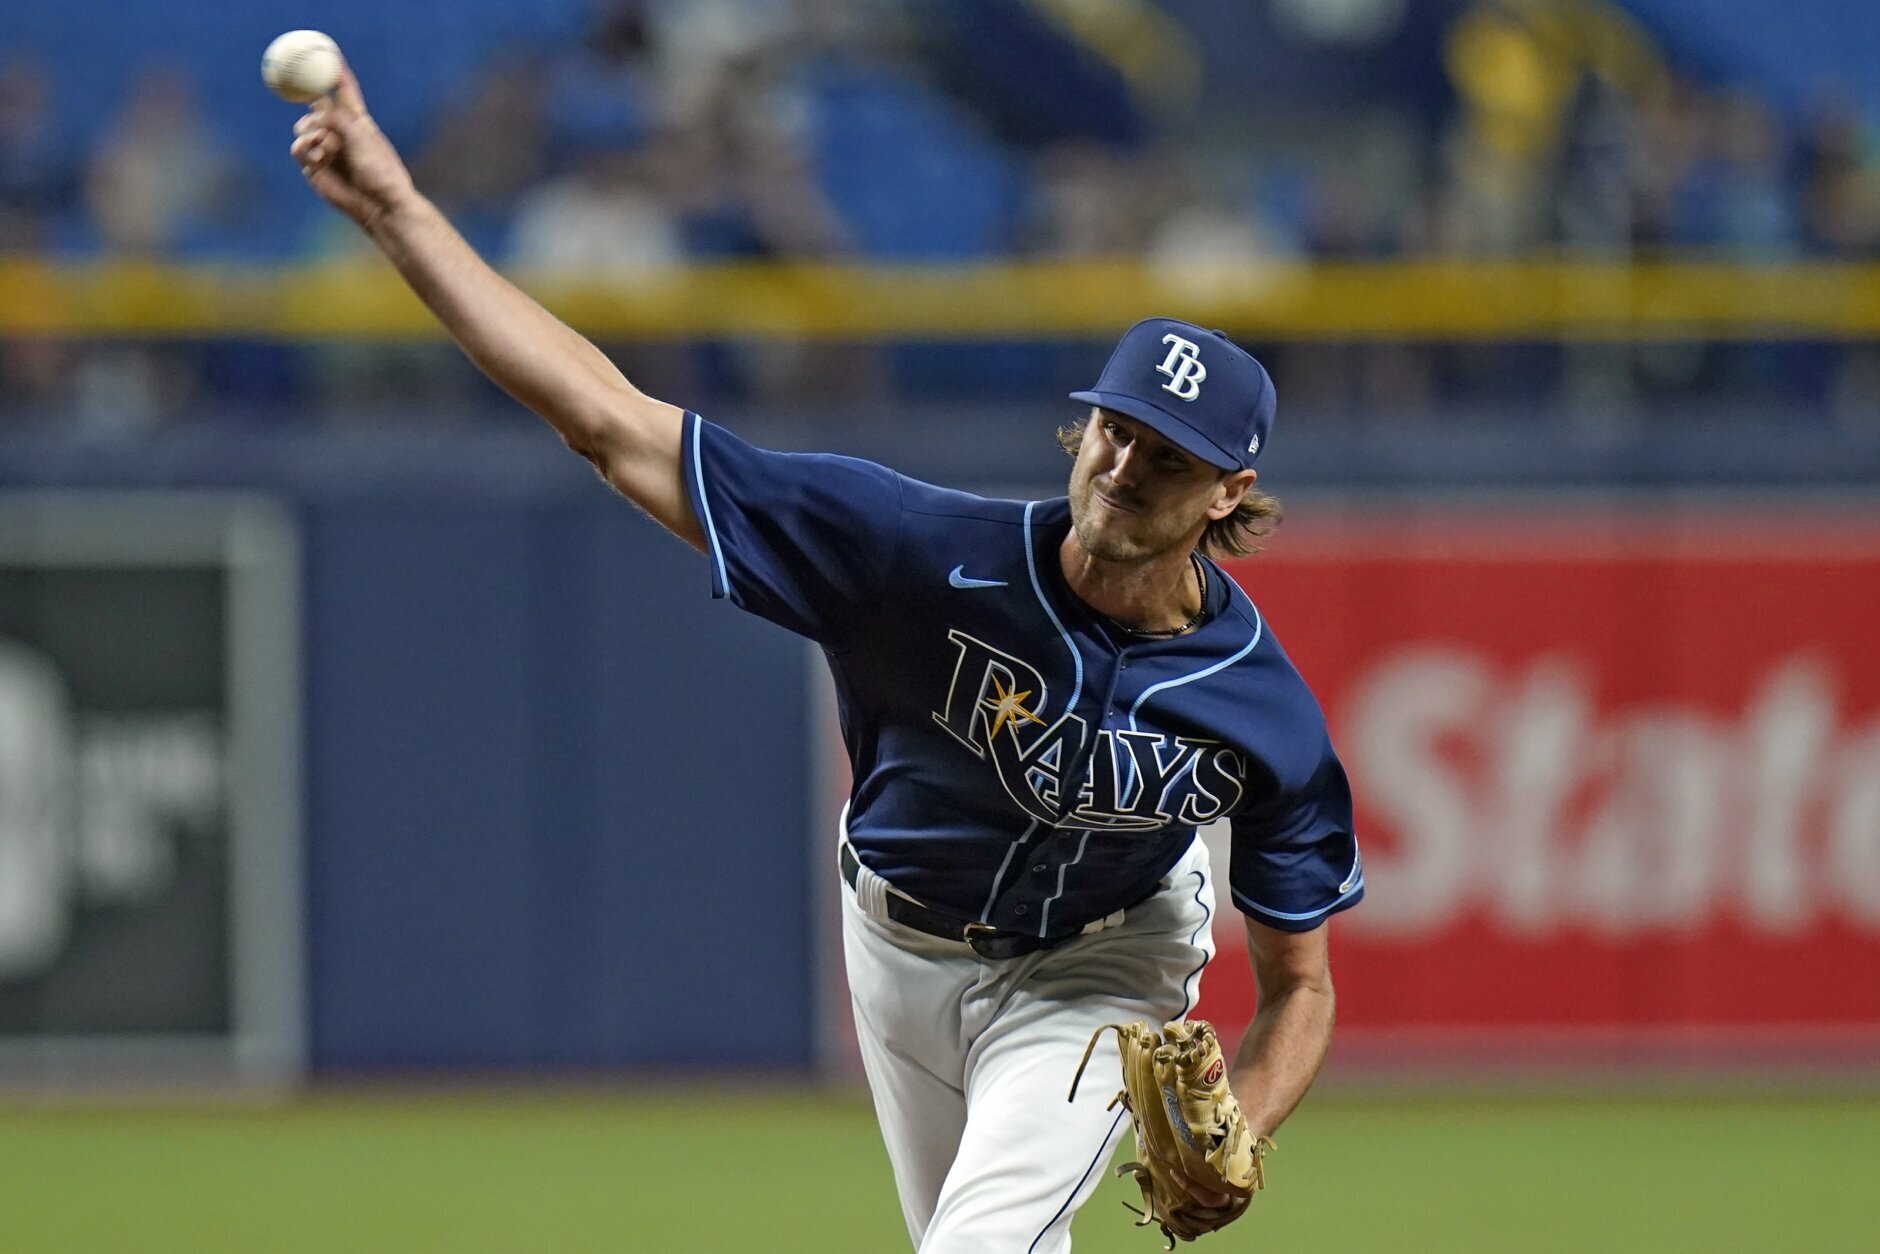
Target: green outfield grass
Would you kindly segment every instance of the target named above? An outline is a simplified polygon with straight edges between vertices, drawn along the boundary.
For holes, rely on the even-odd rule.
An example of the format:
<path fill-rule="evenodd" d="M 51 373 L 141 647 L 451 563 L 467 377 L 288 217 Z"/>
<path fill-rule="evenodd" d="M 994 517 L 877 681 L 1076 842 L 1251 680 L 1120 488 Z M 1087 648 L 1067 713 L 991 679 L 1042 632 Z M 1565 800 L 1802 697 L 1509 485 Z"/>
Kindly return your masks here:
<path fill-rule="evenodd" d="M 324 1096 L 281 1107 L 56 1109 L 0 1105 L 0 1248 L 9 1251 L 451 1251 L 852 1252 L 908 1249 L 886 1164 L 867 1105 L 860 1098 L 663 1092 L 643 1098 L 603 1090 L 546 1095 Z M 1542 1099 L 1371 1100 L 1320 1093 L 1282 1133 L 1267 1192 L 1238 1226 L 1195 1247 L 1198 1251 L 1668 1252 L 1824 1252 L 1880 1249 L 1880 1214 L 1869 1191 L 1880 1160 L 1880 1103 L 1871 1097 L 1736 1100 Z M 1076 1246 L 1085 1254 L 1159 1249 L 1155 1235 L 1130 1227 L 1122 1183 L 1110 1182 L 1076 1222 Z"/>

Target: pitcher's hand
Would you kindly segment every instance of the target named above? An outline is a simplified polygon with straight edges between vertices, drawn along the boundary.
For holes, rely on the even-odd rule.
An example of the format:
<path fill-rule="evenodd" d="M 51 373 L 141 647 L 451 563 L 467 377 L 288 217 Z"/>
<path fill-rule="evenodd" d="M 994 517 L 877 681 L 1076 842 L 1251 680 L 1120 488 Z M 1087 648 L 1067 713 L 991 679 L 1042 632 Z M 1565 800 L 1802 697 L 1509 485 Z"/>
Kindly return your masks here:
<path fill-rule="evenodd" d="M 290 150 L 314 190 L 331 205 L 368 231 L 381 218 L 417 196 L 412 179 L 401 158 L 367 111 L 359 86 L 349 66 L 343 67 L 340 84 L 332 94 L 316 99 L 295 125 L 296 138 Z"/>

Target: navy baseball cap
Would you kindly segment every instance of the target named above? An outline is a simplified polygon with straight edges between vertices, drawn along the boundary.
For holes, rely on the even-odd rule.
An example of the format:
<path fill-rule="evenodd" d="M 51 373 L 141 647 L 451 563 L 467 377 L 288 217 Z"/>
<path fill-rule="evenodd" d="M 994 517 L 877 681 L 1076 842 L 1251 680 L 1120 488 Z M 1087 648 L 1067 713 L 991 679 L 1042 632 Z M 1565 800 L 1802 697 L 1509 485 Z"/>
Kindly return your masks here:
<path fill-rule="evenodd" d="M 1277 408 L 1275 389 L 1263 365 L 1219 331 L 1211 331 L 1174 319 L 1153 318 L 1138 323 L 1125 333 L 1093 389 L 1070 393 L 1072 399 L 1117 412 L 1144 424 L 1185 451 L 1223 470 L 1248 469 L 1267 442 Z"/>

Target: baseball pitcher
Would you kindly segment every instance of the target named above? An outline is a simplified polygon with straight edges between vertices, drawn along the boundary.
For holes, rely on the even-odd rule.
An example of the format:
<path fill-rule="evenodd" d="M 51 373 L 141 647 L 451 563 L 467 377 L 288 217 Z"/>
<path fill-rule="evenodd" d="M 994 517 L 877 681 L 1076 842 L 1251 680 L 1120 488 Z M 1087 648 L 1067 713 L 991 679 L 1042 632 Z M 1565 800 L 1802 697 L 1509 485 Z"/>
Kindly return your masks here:
<path fill-rule="evenodd" d="M 1333 1030 L 1327 920 L 1364 892 L 1348 785 L 1316 703 L 1255 606 L 1213 559 L 1250 551 L 1277 520 L 1277 503 L 1254 486 L 1276 407 L 1267 371 L 1219 332 L 1157 318 L 1129 328 L 1062 439 L 1073 456 L 1067 496 L 1038 502 L 995 500 L 921 483 L 860 459 L 764 452 L 699 416 L 641 394 L 600 352 L 487 267 L 415 187 L 349 74 L 298 121 L 292 152 L 316 192 L 361 226 L 479 368 L 545 420 L 619 492 L 706 557 L 712 593 L 821 644 L 833 673 L 854 781 L 830 871 L 844 879 L 846 963 L 865 1066 L 913 1244 L 925 1254 L 1068 1251 L 1070 1225 L 1132 1121 L 1143 1214 L 1173 1245 L 1233 1220 L 1264 1181 L 1272 1136 L 1314 1080 Z M 1204 1024 L 1186 1022 L 1214 947 L 1215 874 L 1196 829 L 1221 818 L 1233 827 L 1226 896 L 1241 915 L 1261 998 L 1256 1019 L 1230 1059 Z"/>

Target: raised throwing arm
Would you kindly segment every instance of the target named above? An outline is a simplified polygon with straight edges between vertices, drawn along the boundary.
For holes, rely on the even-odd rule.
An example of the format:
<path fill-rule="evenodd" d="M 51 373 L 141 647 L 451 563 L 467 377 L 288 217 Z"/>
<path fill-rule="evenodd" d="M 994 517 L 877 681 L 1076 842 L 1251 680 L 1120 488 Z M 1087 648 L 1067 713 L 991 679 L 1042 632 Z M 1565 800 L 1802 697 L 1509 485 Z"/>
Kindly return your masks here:
<path fill-rule="evenodd" d="M 682 482 L 683 410 L 640 393 L 596 347 L 564 324 L 487 265 L 416 188 L 401 158 L 368 113 L 357 81 L 348 67 L 336 92 L 314 102 L 296 125 L 291 151 L 315 192 L 365 231 L 475 364 L 503 389 L 550 424 L 569 447 L 591 462 L 608 482 L 658 522 L 698 549 L 705 543 Z"/>

